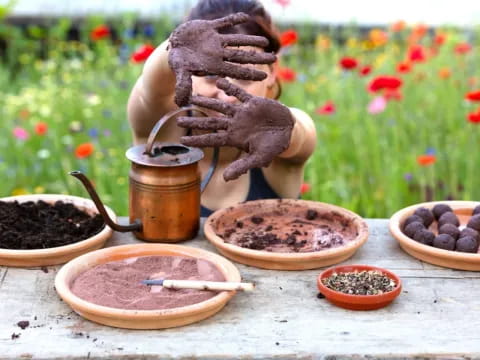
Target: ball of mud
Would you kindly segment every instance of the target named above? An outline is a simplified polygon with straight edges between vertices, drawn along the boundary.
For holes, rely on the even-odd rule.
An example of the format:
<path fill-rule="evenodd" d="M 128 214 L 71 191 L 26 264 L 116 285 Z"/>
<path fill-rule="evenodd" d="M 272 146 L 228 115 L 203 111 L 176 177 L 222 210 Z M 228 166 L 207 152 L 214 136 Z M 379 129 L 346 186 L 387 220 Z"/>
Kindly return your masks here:
<path fill-rule="evenodd" d="M 410 223 L 414 222 L 418 222 L 423 223 L 423 219 L 417 215 L 412 215 L 408 217 L 404 222 L 403 228 L 405 229 Z"/>
<path fill-rule="evenodd" d="M 428 228 L 432 223 L 434 221 L 434 217 L 432 213 L 429 209 L 422 207 L 415 210 L 414 215 L 416 215 L 422 218 L 423 220 L 424 225 Z"/>
<path fill-rule="evenodd" d="M 471 228 L 477 231 L 480 231 L 480 214 L 479 214 L 472 216 L 467 224 L 467 227 Z"/>
<path fill-rule="evenodd" d="M 473 237 L 469 236 L 464 236 L 466 237 L 459 238 L 456 243 L 456 246 L 455 250 L 460 252 L 475 253 L 478 251 L 479 243 L 477 239 Z"/>
<path fill-rule="evenodd" d="M 419 231 L 425 229 L 426 229 L 424 224 L 421 222 L 412 222 L 407 226 L 405 227 L 404 232 L 407 236 L 413 239 L 415 234 Z"/>
<path fill-rule="evenodd" d="M 447 212 L 453 212 L 452 208 L 448 205 L 444 204 L 438 204 L 433 207 L 432 212 L 436 220 L 438 221 L 438 220 L 441 216 L 442 215 Z"/>
<path fill-rule="evenodd" d="M 433 246 L 437 248 L 448 250 L 454 250 L 456 242 L 454 238 L 447 234 L 441 234 L 436 236 L 433 242 Z"/>
<path fill-rule="evenodd" d="M 480 233 L 472 228 L 466 227 L 460 233 L 459 238 L 469 236 L 473 237 L 479 241 L 480 241 Z"/>
<path fill-rule="evenodd" d="M 417 231 L 414 236 L 414 240 L 423 244 L 427 245 L 432 246 L 435 238 L 435 234 L 432 232 L 428 230 L 424 229 Z"/>
<path fill-rule="evenodd" d="M 439 234 L 447 234 L 453 237 L 455 240 L 459 238 L 460 232 L 460 231 L 457 226 L 456 226 L 452 224 L 448 223 L 443 225 L 442 225 L 439 230 Z"/>
<path fill-rule="evenodd" d="M 458 219 L 456 215 L 452 212 L 446 212 L 439 217 L 438 224 L 439 228 L 443 225 L 448 223 L 451 224 L 452 224 L 458 227 L 460 224 Z"/>

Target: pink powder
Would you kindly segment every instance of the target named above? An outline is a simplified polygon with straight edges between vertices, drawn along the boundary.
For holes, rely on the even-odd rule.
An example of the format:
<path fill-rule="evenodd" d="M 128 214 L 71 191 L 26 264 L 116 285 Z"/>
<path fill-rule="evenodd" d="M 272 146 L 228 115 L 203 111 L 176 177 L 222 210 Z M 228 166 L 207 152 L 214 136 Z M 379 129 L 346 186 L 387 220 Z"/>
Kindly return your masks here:
<path fill-rule="evenodd" d="M 211 281 L 225 281 L 225 277 L 213 263 L 201 259 L 176 256 L 148 256 L 127 259 L 108 263 L 96 266 L 82 273 L 72 281 L 71 288 L 73 293 L 84 300 L 96 304 L 109 307 L 134 310 L 155 310 L 181 307 L 201 302 L 216 296 L 217 292 L 201 290 L 185 289 L 170 289 L 159 286 L 149 286 L 141 284 L 141 280 L 150 279 L 206 280 Z"/>

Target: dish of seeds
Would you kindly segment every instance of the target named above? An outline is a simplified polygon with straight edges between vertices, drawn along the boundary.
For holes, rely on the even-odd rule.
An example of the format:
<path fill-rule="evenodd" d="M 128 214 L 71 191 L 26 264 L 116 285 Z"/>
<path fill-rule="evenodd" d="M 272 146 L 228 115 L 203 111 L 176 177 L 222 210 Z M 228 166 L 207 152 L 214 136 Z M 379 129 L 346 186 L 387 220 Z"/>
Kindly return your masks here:
<path fill-rule="evenodd" d="M 397 285 L 396 282 L 381 272 L 376 270 L 371 270 L 367 271 L 358 271 L 342 273 L 334 273 L 329 277 L 322 279 L 322 283 L 329 289 L 351 295 L 379 295 L 394 290 Z"/>

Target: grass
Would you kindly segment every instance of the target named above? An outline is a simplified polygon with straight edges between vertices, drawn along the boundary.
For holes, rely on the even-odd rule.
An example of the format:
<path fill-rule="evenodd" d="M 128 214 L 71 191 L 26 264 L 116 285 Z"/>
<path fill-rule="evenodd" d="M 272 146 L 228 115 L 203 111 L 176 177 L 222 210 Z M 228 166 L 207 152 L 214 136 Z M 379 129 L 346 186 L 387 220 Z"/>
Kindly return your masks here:
<path fill-rule="evenodd" d="M 476 148 L 480 141 L 480 125 L 467 121 L 467 114 L 475 111 L 478 107 L 464 99 L 467 92 L 480 89 L 480 83 L 478 31 L 445 28 L 446 42 L 438 48 L 438 54 L 420 63 L 415 63 L 410 73 L 398 74 L 395 69 L 408 52 L 409 29 L 396 33 L 383 29 L 389 36 L 385 44 L 374 43 L 368 35 L 353 27 L 335 36 L 346 41 L 334 41 L 330 32 L 319 32 L 310 26 L 297 27 L 300 41 L 282 50 L 281 66 L 294 69 L 297 80 L 284 83 L 281 101 L 286 105 L 306 110 L 314 119 L 318 134 L 317 149 L 307 165 L 305 181 L 310 184 L 310 189 L 303 197 L 346 207 L 366 217 L 387 217 L 404 206 L 426 200 L 458 199 L 471 200 L 480 199 L 480 187 L 476 179 L 476 165 L 480 163 L 480 153 Z M 161 19 L 153 25 L 153 35 L 131 32 L 135 18 L 126 16 L 108 23 L 120 35 L 116 42 L 106 39 L 91 42 L 89 35 L 92 29 L 104 20 L 91 17 L 82 29 L 80 41 L 68 42 L 63 40 L 70 25 L 64 18 L 47 29 L 31 27 L 26 33 L 4 24 L 0 28 L 0 38 L 6 38 L 9 48 L 0 68 L 0 110 L 2 135 L 0 139 L 0 196 L 27 193 L 61 193 L 88 196 L 77 180 L 67 174 L 70 170 L 81 169 L 94 181 L 101 198 L 119 214 L 128 214 L 128 174 L 130 165 L 124 154 L 131 145 L 131 136 L 126 117 L 126 105 L 130 90 L 143 67 L 128 60 L 130 55 L 140 45 L 146 43 L 159 44 L 174 27 L 168 20 Z M 365 89 L 378 74 L 402 77 L 402 99 L 389 101 L 384 112 L 371 115 L 366 108 L 375 95 Z M 354 56 L 361 65 L 372 65 L 372 72 L 366 76 L 359 76 L 358 68 L 349 71 L 341 69 L 337 62 L 344 56 Z M 94 148 L 93 154 L 79 159 L 74 152 L 81 143 L 92 143 Z M 315 111 L 330 100 L 335 106 L 334 114 L 320 115 Z M 474 47 L 464 55 L 455 54 L 456 44 L 467 41 Z M 433 164 L 421 166 L 417 157 L 427 153 L 434 156 Z M 434 35 L 431 31 L 418 41 L 427 49 L 431 47 Z M 35 127 L 40 122 L 48 124 L 48 131 L 42 135 L 35 133 Z M 20 139 L 13 134 L 15 127 L 28 131 L 28 139 Z M 448 69 L 451 74 L 447 77 L 438 76 L 441 69 Z"/>

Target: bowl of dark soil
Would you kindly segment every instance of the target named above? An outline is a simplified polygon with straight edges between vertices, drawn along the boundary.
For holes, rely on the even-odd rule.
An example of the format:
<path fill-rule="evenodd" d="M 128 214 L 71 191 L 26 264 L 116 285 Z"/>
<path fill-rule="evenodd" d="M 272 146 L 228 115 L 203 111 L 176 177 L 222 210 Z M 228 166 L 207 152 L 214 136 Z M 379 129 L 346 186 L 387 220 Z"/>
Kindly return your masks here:
<path fill-rule="evenodd" d="M 75 196 L 51 194 L 41 194 L 37 195 L 26 195 L 0 198 L 0 265 L 6 266 L 25 267 L 44 266 L 62 264 L 82 254 L 99 248 L 103 246 L 112 233 L 112 229 L 105 225 L 94 204 L 91 200 Z M 115 219 L 115 213 L 107 207 L 107 212 Z"/>
<path fill-rule="evenodd" d="M 320 293 L 324 295 L 326 299 L 335 305 L 346 309 L 355 310 L 372 310 L 379 309 L 388 305 L 401 293 L 402 284 L 400 278 L 393 273 L 385 269 L 373 266 L 365 265 L 344 265 L 330 268 L 322 272 L 317 279 L 317 285 Z"/>
<path fill-rule="evenodd" d="M 220 311 L 234 295 L 237 291 L 214 291 L 202 289 L 171 289 L 161 286 L 146 286 L 141 280 L 154 278 L 237 282 L 241 280 L 239 271 L 231 262 L 217 254 L 201 249 L 181 245 L 163 244 L 132 244 L 105 248 L 88 253 L 72 260 L 62 267 L 55 277 L 55 288 L 60 297 L 79 315 L 94 322 L 114 327 L 133 329 L 161 329 L 181 326 L 193 323 L 209 317 Z"/>
<path fill-rule="evenodd" d="M 244 202 L 232 207 L 216 211 L 206 221 L 204 231 L 206 238 L 225 256 L 240 263 L 261 268 L 280 270 L 304 270 L 328 266 L 345 260 L 350 257 L 368 240 L 368 228 L 366 223 L 359 215 L 340 207 L 324 203 L 304 200 L 286 199 L 272 199 Z"/>
<path fill-rule="evenodd" d="M 417 259 L 436 265 L 449 268 L 474 271 L 480 271 L 480 202 L 466 201 L 436 201 L 416 204 L 397 211 L 390 219 L 389 228 L 392 235 L 399 243 L 403 250 Z"/>

